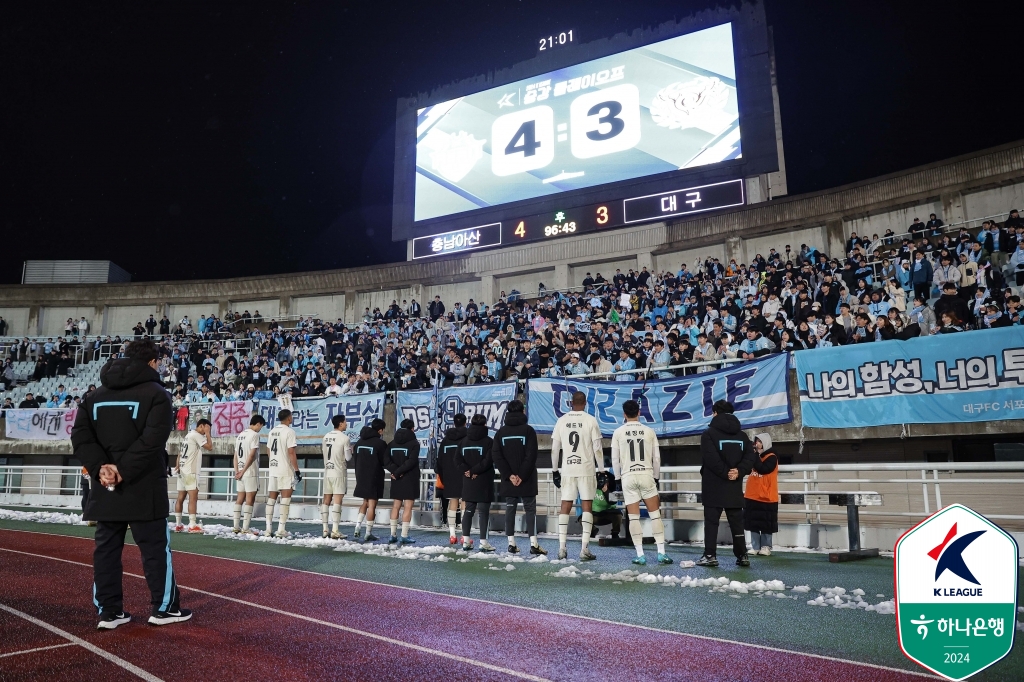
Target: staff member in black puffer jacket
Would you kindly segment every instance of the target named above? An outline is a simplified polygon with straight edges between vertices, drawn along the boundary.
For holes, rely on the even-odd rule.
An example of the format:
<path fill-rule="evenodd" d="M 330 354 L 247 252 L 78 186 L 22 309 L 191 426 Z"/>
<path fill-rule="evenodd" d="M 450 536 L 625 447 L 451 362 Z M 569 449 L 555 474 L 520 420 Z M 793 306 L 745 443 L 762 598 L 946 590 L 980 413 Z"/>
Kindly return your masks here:
<path fill-rule="evenodd" d="M 126 531 L 131 528 L 134 541 L 141 553 L 144 573 L 151 592 L 151 625 L 163 625 L 185 621 L 191 617 L 191 610 L 180 608 L 169 545 L 166 443 L 171 430 L 172 410 L 170 395 L 162 386 L 156 369 L 158 353 L 153 341 L 131 341 L 124 350 L 125 357 L 108 362 L 101 370 L 101 387 L 91 392 L 80 405 L 71 435 L 73 450 L 95 484 L 83 513 L 84 519 L 96 522 L 94 561 L 94 601 L 100 612 L 99 629 L 113 629 L 130 621 L 131 616 L 123 610 L 122 553 Z"/>
<path fill-rule="evenodd" d="M 414 433 L 414 422 L 410 419 L 405 419 L 401 423 L 389 448 L 389 455 L 391 478 L 391 496 L 394 501 L 390 517 L 391 535 L 388 543 L 408 544 L 414 542 L 409 536 L 409 528 L 411 523 L 413 502 L 419 498 L 420 477 L 419 460 L 420 444 Z M 396 535 L 400 508 L 402 511 L 402 534 L 400 538 Z"/>
<path fill-rule="evenodd" d="M 493 552 L 495 548 L 487 542 L 487 535 L 489 516 L 489 506 L 494 498 L 494 472 L 492 456 L 492 440 L 488 435 L 485 416 L 477 413 L 473 417 L 465 439 L 460 443 L 458 457 L 464 472 L 462 496 L 467 504 L 462 519 L 463 541 L 463 549 L 467 550 L 472 548 L 471 527 L 474 514 L 479 508 L 480 551 Z"/>
<path fill-rule="evenodd" d="M 389 449 L 382 437 L 386 425 L 383 419 L 373 419 L 369 425 L 362 428 L 360 432 L 360 440 L 355 444 L 353 456 L 355 461 L 356 485 L 353 495 L 364 499 L 360 506 L 354 532 L 354 540 L 364 542 L 371 542 L 379 539 L 372 534 L 377 502 L 383 496 L 385 471 L 390 466 Z M 360 540 L 360 525 L 365 522 L 365 536 Z"/>
<path fill-rule="evenodd" d="M 702 566 L 718 566 L 717 551 L 717 541 L 721 513 L 725 511 L 733 538 L 733 547 L 737 566 L 749 566 L 742 517 L 742 509 L 744 505 L 743 478 L 751 472 L 756 457 L 751 442 L 741 428 L 740 422 L 734 415 L 734 405 L 724 400 L 719 400 L 713 404 L 713 416 L 708 429 L 701 437 L 702 468 L 702 502 L 704 506 L 705 540 L 704 554 L 695 564 Z"/>
<path fill-rule="evenodd" d="M 447 501 L 447 512 L 446 517 L 450 534 L 450 545 L 456 545 L 458 541 L 456 535 L 457 514 L 462 496 L 464 473 L 461 459 L 458 455 L 460 444 L 467 434 L 466 424 L 467 420 L 465 414 L 460 413 L 453 416 L 453 427 L 448 429 L 438 448 L 438 454 L 436 468 L 436 474 L 443 487 L 444 497 Z"/>
<path fill-rule="evenodd" d="M 545 555 L 546 551 L 539 546 L 536 528 L 536 497 L 538 493 L 537 470 L 537 436 L 535 430 L 528 425 L 523 403 L 517 399 L 508 404 L 503 427 L 496 432 L 492 449 L 493 461 L 500 474 L 499 493 L 506 501 L 505 527 L 509 553 L 518 555 L 519 551 L 515 541 L 515 517 L 518 504 L 521 499 L 525 511 L 524 530 L 529 536 L 531 545 L 530 554 Z"/>

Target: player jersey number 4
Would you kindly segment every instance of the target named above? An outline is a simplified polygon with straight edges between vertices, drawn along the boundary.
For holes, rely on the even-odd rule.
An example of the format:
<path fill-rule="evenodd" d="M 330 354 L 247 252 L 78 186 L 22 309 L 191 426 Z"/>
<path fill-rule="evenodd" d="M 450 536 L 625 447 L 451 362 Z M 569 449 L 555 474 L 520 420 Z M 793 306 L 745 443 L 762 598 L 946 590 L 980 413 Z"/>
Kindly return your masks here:
<path fill-rule="evenodd" d="M 294 431 L 287 427 L 280 426 L 274 428 L 270 433 L 268 438 L 269 466 L 270 470 L 275 472 L 281 470 L 290 471 L 291 467 L 288 457 L 288 448 L 296 446 Z"/>

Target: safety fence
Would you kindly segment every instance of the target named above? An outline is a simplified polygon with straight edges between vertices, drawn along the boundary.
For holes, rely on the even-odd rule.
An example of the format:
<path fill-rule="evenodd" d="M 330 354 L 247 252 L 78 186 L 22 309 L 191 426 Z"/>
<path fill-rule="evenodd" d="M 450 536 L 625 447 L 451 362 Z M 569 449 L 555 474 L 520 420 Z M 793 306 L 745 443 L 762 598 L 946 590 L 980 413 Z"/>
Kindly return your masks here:
<path fill-rule="evenodd" d="M 780 506 L 780 521 L 795 523 L 841 523 L 847 512 L 843 507 L 828 506 L 827 493 L 876 492 L 882 497 L 882 505 L 861 511 L 863 526 L 910 527 L 947 504 L 958 503 L 971 507 L 1010 530 L 1024 531 L 1024 462 L 965 462 L 961 463 L 880 463 L 785 465 L 779 467 L 779 493 L 820 493 L 820 502 L 812 495 L 805 495 L 805 504 Z M 81 494 L 82 478 L 79 467 L 0 465 L 0 504 L 54 505 L 75 503 L 67 498 Z M 666 519 L 702 519 L 702 505 L 685 501 L 700 491 L 700 466 L 662 467 L 659 487 Z M 238 486 L 231 468 L 202 468 L 199 477 L 200 500 L 234 501 Z M 292 495 L 295 503 L 318 504 L 323 492 L 323 469 L 302 468 L 303 478 Z M 538 471 L 538 513 L 555 515 L 560 501 L 558 489 L 554 486 L 550 468 Z M 420 475 L 420 512 L 438 511 L 434 472 L 425 468 Z M 345 506 L 358 506 L 360 500 L 351 495 L 355 485 L 354 471 L 349 469 Z M 266 498 L 267 470 L 259 472 L 258 502 Z M 168 496 L 176 496 L 176 477 L 168 478 Z M 381 502 L 387 502 L 390 489 L 387 485 Z"/>

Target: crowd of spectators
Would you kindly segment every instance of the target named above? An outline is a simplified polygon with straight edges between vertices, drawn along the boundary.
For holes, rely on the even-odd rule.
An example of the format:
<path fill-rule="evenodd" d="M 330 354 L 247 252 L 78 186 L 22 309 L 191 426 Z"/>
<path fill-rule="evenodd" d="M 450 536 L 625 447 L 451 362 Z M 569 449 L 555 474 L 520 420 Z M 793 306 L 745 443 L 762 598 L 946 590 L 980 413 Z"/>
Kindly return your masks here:
<path fill-rule="evenodd" d="M 538 300 L 502 294 L 494 305 L 456 302 L 449 310 L 438 295 L 425 308 L 415 299 L 364 312 L 361 321 L 349 324 L 306 318 L 287 330 L 274 320 L 265 326 L 260 315 L 201 316 L 197 322 L 148 319 L 133 330 L 134 339 L 159 333 L 160 373 L 176 404 L 249 399 L 286 393 L 296 397 L 341 395 L 548 377 L 598 375 L 609 380 L 629 381 L 647 369 L 651 377 L 664 378 L 718 369 L 726 361 L 744 361 L 775 353 L 960 332 L 1020 324 L 1022 303 L 1007 281 L 1024 286 L 1024 222 L 1014 210 L 1003 224 L 987 223 L 977 232 L 948 233 L 933 214 L 927 223 L 915 219 L 905 239 L 890 232 L 867 239 L 852 233 L 844 254 L 831 256 L 810 245 L 755 255 L 749 264 L 706 258 L 669 272 L 617 271 L 609 278 L 589 272 L 575 292 L 549 292 Z M 52 368 L 59 374 L 71 337 L 42 348 L 46 373 Z M 109 337 L 101 342 L 118 346 L 123 339 Z"/>

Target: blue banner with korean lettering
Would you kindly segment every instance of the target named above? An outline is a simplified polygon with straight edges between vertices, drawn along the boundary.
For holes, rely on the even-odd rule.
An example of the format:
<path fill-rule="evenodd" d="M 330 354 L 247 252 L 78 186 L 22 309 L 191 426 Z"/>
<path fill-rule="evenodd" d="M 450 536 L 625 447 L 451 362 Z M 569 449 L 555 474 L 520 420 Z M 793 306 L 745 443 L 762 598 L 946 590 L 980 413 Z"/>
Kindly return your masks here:
<path fill-rule="evenodd" d="M 421 457 L 426 458 L 428 454 L 431 425 L 436 422 L 436 437 L 438 442 L 443 439 L 447 429 L 453 426 L 452 418 L 462 412 L 469 420 L 477 413 L 487 416 L 487 425 L 491 435 L 504 424 L 504 418 L 508 403 L 516 398 L 517 382 L 494 383 L 454 386 L 436 391 L 436 407 L 432 415 L 431 404 L 435 397 L 435 391 L 430 389 L 414 391 L 399 391 L 397 395 L 397 414 L 399 423 L 405 419 L 411 419 L 415 425 L 415 432 L 421 447 Z"/>
<path fill-rule="evenodd" d="M 384 418 L 385 393 L 364 394 L 325 398 L 296 398 L 292 399 L 293 417 L 292 426 L 300 443 L 308 444 L 312 441 L 318 441 L 333 428 L 331 419 L 336 415 L 341 414 L 346 416 L 346 433 L 354 443 L 358 440 L 361 427 L 368 425 L 375 418 Z M 257 412 L 267 420 L 266 428 L 261 434 L 262 441 L 266 442 L 266 434 L 277 424 L 277 415 L 280 409 L 279 402 L 275 400 L 258 400 Z"/>
<path fill-rule="evenodd" d="M 641 405 L 640 419 L 663 437 L 676 437 L 701 434 L 711 421 L 713 402 L 722 399 L 729 400 L 735 406 L 735 413 L 744 428 L 764 427 L 793 421 L 787 388 L 788 354 L 783 353 L 719 370 L 670 379 L 648 381 L 645 389 L 643 381 L 618 382 L 594 380 L 560 379 L 531 379 L 528 383 L 527 403 L 529 422 L 539 433 L 551 433 L 558 417 L 570 410 L 571 393 L 579 390 L 587 395 L 587 412 L 597 417 L 603 436 L 608 437 L 623 423 L 622 404 L 628 400 L 638 400 Z"/>
<path fill-rule="evenodd" d="M 1024 415 L 1024 328 L 1014 326 L 1005 328 L 921 337 L 906 341 L 890 341 L 797 352 L 796 358 L 803 426 L 819 428 L 847 428 L 916 423 L 950 423 L 1021 419 Z"/>

